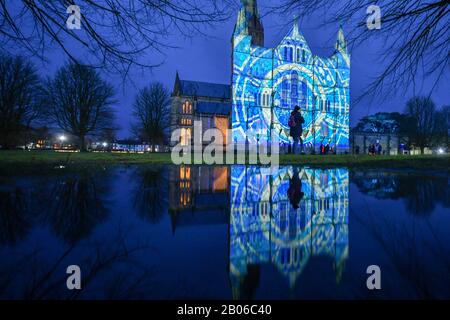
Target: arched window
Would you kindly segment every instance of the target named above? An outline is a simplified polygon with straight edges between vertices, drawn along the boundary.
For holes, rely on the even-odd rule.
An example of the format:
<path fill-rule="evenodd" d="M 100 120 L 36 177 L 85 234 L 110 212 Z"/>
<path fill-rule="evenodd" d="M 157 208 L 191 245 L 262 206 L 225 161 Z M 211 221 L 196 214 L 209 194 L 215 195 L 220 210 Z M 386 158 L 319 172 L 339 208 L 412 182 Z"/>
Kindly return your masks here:
<path fill-rule="evenodd" d="M 287 97 L 288 99 L 289 85 L 289 80 L 287 78 L 283 78 L 281 86 L 281 91 L 282 105 L 285 106 L 286 102 Z"/>
<path fill-rule="evenodd" d="M 305 63 L 306 62 L 306 58 L 305 51 L 306 50 L 302 49 L 302 62 Z"/>
<path fill-rule="evenodd" d="M 301 55 L 300 54 L 300 48 L 297 48 L 296 51 L 296 62 L 300 62 Z"/>
<path fill-rule="evenodd" d="M 293 61 L 293 49 L 291 46 L 289 49 L 289 61 Z"/>
<path fill-rule="evenodd" d="M 285 47 L 283 49 L 283 58 L 286 62 L 288 59 L 288 49 L 289 48 Z"/>
<path fill-rule="evenodd" d="M 296 105 L 298 105 L 298 83 L 299 79 L 298 74 L 295 70 L 291 74 L 291 83 L 290 98 L 291 96 L 290 107 L 292 108 Z"/>
<path fill-rule="evenodd" d="M 192 114 L 193 111 L 192 104 L 189 100 L 185 100 L 185 101 L 182 105 L 182 113 L 185 114 Z"/>
<path fill-rule="evenodd" d="M 180 142 L 182 146 L 186 146 L 190 143 L 191 137 L 191 128 L 181 128 L 181 140 Z"/>
<path fill-rule="evenodd" d="M 293 71 L 291 74 L 291 97 L 296 98 L 298 97 L 298 75 L 296 71 Z"/>
<path fill-rule="evenodd" d="M 266 91 L 264 91 L 261 95 L 261 105 L 262 107 L 266 107 L 270 106 L 270 93 Z"/>
<path fill-rule="evenodd" d="M 301 98 L 300 96 L 301 103 L 306 109 L 307 96 L 308 92 L 307 91 L 307 86 L 306 82 L 302 81 L 301 86 Z"/>

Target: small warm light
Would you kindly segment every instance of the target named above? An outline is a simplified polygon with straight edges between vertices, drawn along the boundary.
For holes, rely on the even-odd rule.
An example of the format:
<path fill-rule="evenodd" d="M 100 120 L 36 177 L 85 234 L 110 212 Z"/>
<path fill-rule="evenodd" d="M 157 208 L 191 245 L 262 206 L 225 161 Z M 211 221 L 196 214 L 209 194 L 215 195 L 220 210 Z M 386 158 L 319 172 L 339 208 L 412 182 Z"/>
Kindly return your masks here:
<path fill-rule="evenodd" d="M 439 154 L 443 154 L 444 152 L 445 151 L 441 148 L 439 148 L 438 151 Z"/>

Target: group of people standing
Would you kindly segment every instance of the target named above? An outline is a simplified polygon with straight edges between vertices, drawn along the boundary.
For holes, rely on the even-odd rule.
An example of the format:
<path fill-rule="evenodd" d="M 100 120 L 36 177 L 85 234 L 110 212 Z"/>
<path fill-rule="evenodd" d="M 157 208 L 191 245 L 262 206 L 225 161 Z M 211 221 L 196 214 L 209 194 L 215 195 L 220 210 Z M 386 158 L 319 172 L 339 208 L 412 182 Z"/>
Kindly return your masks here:
<path fill-rule="evenodd" d="M 288 125 L 290 129 L 290 135 L 293 139 L 293 143 L 290 149 L 290 153 L 295 154 L 299 153 L 303 153 L 304 149 L 303 141 L 302 137 L 303 129 L 303 125 L 305 122 L 305 120 L 301 114 L 299 106 L 295 106 L 289 117 Z M 375 144 L 371 144 L 368 149 L 368 155 L 378 155 L 382 154 L 382 146 L 378 140 Z M 334 152 L 333 148 L 329 144 L 325 144 L 321 143 L 319 150 L 320 154 L 326 154 Z M 359 154 L 359 146 L 356 146 L 355 151 L 356 154 Z"/>
<path fill-rule="evenodd" d="M 376 144 L 371 144 L 368 149 L 368 154 L 370 155 L 374 155 L 378 154 L 378 155 L 382 154 L 382 147 L 378 140 Z"/>

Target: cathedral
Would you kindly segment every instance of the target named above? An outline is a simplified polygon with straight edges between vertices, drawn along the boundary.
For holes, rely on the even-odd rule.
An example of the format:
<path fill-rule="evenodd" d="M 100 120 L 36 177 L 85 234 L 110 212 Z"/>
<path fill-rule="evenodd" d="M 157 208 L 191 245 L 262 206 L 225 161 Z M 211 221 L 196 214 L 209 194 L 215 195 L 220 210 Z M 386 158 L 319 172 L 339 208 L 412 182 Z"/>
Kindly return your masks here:
<path fill-rule="evenodd" d="M 270 48 L 264 47 L 264 28 L 259 14 L 256 0 L 242 0 L 242 4 L 232 36 L 232 69 L 231 86 L 194 82 L 190 84 L 203 89 L 220 86 L 225 92 L 229 88 L 230 94 L 222 94 L 219 100 L 216 94 L 200 97 L 204 102 L 208 102 L 207 123 L 214 125 L 218 122 L 222 131 L 227 124 L 232 131 L 231 138 L 235 144 L 253 145 L 271 142 L 271 138 L 275 135 L 282 146 L 290 143 L 288 120 L 293 107 L 298 105 L 305 120 L 302 137 L 306 151 L 312 153 L 318 152 L 320 145 L 329 145 L 336 153 L 344 153 L 349 151 L 349 111 L 350 97 L 349 93 L 350 59 L 342 27 L 339 31 L 333 54 L 329 57 L 325 58 L 314 55 L 309 47 L 296 22 L 277 47 Z M 172 125 L 181 126 L 179 117 L 185 102 L 193 105 L 192 112 L 193 118 L 197 118 L 198 100 L 195 94 L 180 96 L 180 81 L 177 76 L 173 97 L 172 112 Z M 190 134 L 183 138 L 185 142 L 190 139 L 191 121 L 188 125 L 182 125 Z M 227 121 L 216 121 L 221 117 L 227 117 Z"/>

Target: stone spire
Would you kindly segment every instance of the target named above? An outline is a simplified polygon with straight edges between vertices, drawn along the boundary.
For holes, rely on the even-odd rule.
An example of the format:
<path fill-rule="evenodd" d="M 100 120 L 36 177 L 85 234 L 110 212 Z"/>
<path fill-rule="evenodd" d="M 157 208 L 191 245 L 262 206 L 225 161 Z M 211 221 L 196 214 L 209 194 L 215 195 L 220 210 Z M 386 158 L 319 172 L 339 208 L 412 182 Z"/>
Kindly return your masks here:
<path fill-rule="evenodd" d="M 347 53 L 347 44 L 345 39 L 344 32 L 342 26 L 339 27 L 339 28 L 337 40 L 335 46 L 336 51 L 343 53 Z"/>
<path fill-rule="evenodd" d="M 296 15 L 294 15 L 294 19 L 293 32 L 293 36 L 294 38 L 298 38 L 300 36 L 299 29 L 298 20 L 298 16 Z"/>
<path fill-rule="evenodd" d="M 256 0 L 241 0 L 242 4 L 238 16 L 237 22 L 235 26 L 234 32 L 234 36 L 243 35 L 248 35 L 252 36 L 252 45 L 264 46 L 264 29 L 259 15 L 258 8 Z"/>

